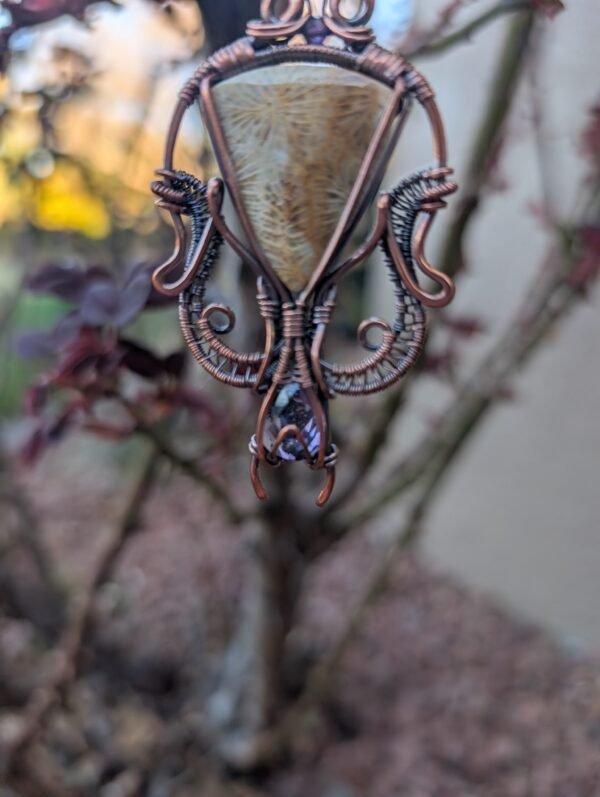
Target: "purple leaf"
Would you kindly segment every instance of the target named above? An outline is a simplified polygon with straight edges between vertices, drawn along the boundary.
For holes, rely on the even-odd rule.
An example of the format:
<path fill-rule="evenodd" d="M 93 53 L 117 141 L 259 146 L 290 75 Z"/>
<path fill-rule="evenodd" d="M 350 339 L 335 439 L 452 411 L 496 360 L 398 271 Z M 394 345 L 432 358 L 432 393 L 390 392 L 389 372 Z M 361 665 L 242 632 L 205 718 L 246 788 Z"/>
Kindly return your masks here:
<path fill-rule="evenodd" d="M 102 279 L 90 282 L 83 293 L 80 310 L 83 323 L 92 326 L 105 326 L 124 327 L 131 323 L 141 312 L 145 306 L 151 291 L 151 284 L 149 271 L 138 267 L 132 270 L 120 287 L 110 280 Z"/>
<path fill-rule="evenodd" d="M 40 427 L 36 427 L 30 434 L 20 449 L 20 458 L 26 466 L 31 466 L 37 462 L 48 445 L 48 438 L 44 430 Z"/>
<path fill-rule="evenodd" d="M 169 306 L 178 301 L 178 297 L 166 296 L 155 289 L 152 283 L 152 276 L 154 271 L 158 264 L 154 265 L 141 264 L 136 267 L 147 273 L 151 288 L 145 305 L 146 309 L 160 309 Z"/>
<path fill-rule="evenodd" d="M 48 425 L 46 432 L 49 443 L 52 443 L 58 442 L 63 439 L 66 433 L 72 425 L 77 408 L 74 406 L 69 406 L 50 423 Z"/>
<path fill-rule="evenodd" d="M 125 339 L 119 339 L 119 348 L 125 351 L 122 364 L 134 373 L 147 379 L 157 379 L 163 376 L 172 376 L 178 378 L 182 376 L 185 365 L 185 352 L 179 351 L 163 359 L 146 348 L 132 341 Z"/>
<path fill-rule="evenodd" d="M 98 281 L 91 284 L 87 287 L 81 299 L 80 314 L 82 322 L 86 325 L 99 327 L 114 324 L 120 308 L 120 300 L 118 288 L 111 281 Z"/>
<path fill-rule="evenodd" d="M 46 357 L 53 355 L 76 338 L 81 327 L 81 323 L 78 311 L 71 311 L 59 321 L 53 329 L 48 331 L 27 331 L 20 334 L 15 340 L 14 348 L 18 355 L 25 359 L 32 359 Z"/>
<path fill-rule="evenodd" d="M 164 361 L 164 367 L 166 372 L 179 379 L 183 378 L 187 361 L 186 353 L 185 349 L 180 351 L 176 352 L 169 356 Z"/>
<path fill-rule="evenodd" d="M 114 373 L 120 364 L 122 353 L 117 350 L 113 340 L 104 340 L 93 330 L 81 330 L 79 337 L 70 345 L 58 367 L 57 374 L 59 378 L 67 380 L 78 379 L 89 371 L 94 371 L 96 375 L 110 375 Z"/>
<path fill-rule="evenodd" d="M 85 284 L 85 273 L 79 268 L 72 266 L 64 266 L 53 264 L 48 264 L 26 279 L 25 286 L 32 292 L 38 294 L 52 295 L 68 301 L 75 301 L 79 296 Z"/>
<path fill-rule="evenodd" d="M 27 278 L 24 285 L 32 292 L 36 294 L 52 295 L 64 300 L 75 302 L 79 300 L 86 287 L 91 283 L 99 281 L 108 281 L 112 279 L 110 274 L 105 268 L 96 265 L 83 270 L 73 265 L 48 264 Z"/>
<path fill-rule="evenodd" d="M 444 316 L 442 322 L 448 329 L 459 337 L 468 338 L 483 334 L 486 330 L 486 326 L 484 322 L 480 317 L 468 315 L 460 316 Z"/>
<path fill-rule="evenodd" d="M 35 359 L 51 356 L 54 352 L 54 346 L 51 340 L 51 333 L 46 331 L 27 331 L 20 334 L 15 338 L 13 347 L 18 356 L 24 359 Z"/>
<path fill-rule="evenodd" d="M 136 267 L 130 273 L 126 279 L 119 298 L 119 306 L 114 318 L 115 326 L 122 327 L 126 326 L 130 323 L 139 315 L 146 305 L 152 289 L 150 273 L 147 268 L 142 268 Z"/>
<path fill-rule="evenodd" d="M 25 397 L 25 408 L 27 415 L 36 416 L 40 413 L 47 403 L 49 391 L 47 385 L 39 383 L 41 384 L 34 385 L 27 390 Z"/>
<path fill-rule="evenodd" d="M 119 346 L 125 353 L 122 362 L 124 366 L 134 373 L 147 379 L 155 379 L 164 374 L 165 370 L 164 364 L 162 359 L 146 348 L 122 338 L 119 342 Z"/>

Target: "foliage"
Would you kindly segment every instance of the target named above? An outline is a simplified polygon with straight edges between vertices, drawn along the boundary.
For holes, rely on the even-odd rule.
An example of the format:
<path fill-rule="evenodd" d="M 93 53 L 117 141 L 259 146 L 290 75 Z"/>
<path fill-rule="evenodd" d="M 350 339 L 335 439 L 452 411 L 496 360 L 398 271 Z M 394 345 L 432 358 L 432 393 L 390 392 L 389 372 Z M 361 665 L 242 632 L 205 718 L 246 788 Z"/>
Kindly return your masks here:
<path fill-rule="evenodd" d="M 22 333 L 17 341 L 17 349 L 22 356 L 29 358 L 40 357 L 53 359 L 53 365 L 29 391 L 26 402 L 30 414 L 39 420 L 24 448 L 25 459 L 31 464 L 49 443 L 60 441 L 66 432 L 76 426 L 111 439 L 122 439 L 137 432 L 138 424 L 130 418 L 117 424 L 103 420 L 95 414 L 96 406 L 107 400 L 115 401 L 125 408 L 131 403 L 142 409 L 145 417 L 155 422 L 179 410 L 189 410 L 201 423 L 201 430 L 223 433 L 223 419 L 208 397 L 199 391 L 184 387 L 186 359 L 183 350 L 162 357 L 147 346 L 128 338 L 125 330 L 142 312 L 163 307 L 166 300 L 151 287 L 151 267 L 144 265 L 133 266 L 121 279 L 115 278 L 107 268 L 92 265 L 86 269 L 56 264 L 49 264 L 26 279 L 26 288 L 34 293 L 53 296 L 64 301 L 68 310 L 50 331 L 30 331 Z M 131 389 L 131 376 L 142 378 L 142 386 Z M 59 394 L 59 405 L 48 403 L 55 393 Z"/>

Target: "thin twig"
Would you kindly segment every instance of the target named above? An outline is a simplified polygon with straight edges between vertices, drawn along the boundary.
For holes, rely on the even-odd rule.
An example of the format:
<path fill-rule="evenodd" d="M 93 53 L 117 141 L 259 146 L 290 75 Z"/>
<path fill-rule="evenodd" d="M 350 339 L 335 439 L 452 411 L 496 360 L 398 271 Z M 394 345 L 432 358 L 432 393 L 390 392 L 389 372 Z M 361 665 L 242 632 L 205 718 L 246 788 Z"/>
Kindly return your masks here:
<path fill-rule="evenodd" d="M 53 592 L 58 592 L 58 582 L 49 556 L 42 541 L 42 533 L 38 517 L 31 506 L 27 497 L 19 485 L 12 479 L 6 485 L 7 473 L 5 470 L 0 477 L 5 484 L 0 486 L 0 503 L 4 503 L 12 507 L 18 519 L 18 530 L 15 542 L 27 550 L 43 583 Z M 3 466 L 0 459 L 0 468 Z"/>
<path fill-rule="evenodd" d="M 469 0 L 447 0 L 446 4 L 438 11 L 434 23 L 427 27 L 422 27 L 415 23 L 410 27 L 403 43 L 403 52 L 413 52 L 420 48 L 438 41 L 452 29 L 454 21 L 458 14 L 463 11 Z M 471 3 L 477 0 L 470 0 Z"/>
<path fill-rule="evenodd" d="M 20 546 L 31 559 L 44 590 L 44 598 L 56 611 L 58 624 L 64 603 L 64 596 L 54 566 L 44 544 L 42 529 L 39 518 L 22 487 L 15 479 L 0 444 L 0 506 L 3 502 L 11 507 L 16 515 L 17 527 L 15 532 L 14 545 L 7 546 L 10 550 Z M 57 628 L 44 627 L 43 631 L 50 635 L 56 632 Z M 36 624 L 39 618 L 32 616 L 27 618 Z M 7 553 L 7 549 L 1 553 Z"/>
<path fill-rule="evenodd" d="M 542 75 L 543 63 L 544 28 L 538 25 L 531 50 L 531 55 L 527 72 L 531 94 L 532 122 L 542 197 L 542 208 L 543 222 L 558 226 L 559 214 L 557 208 L 557 200 L 560 195 L 559 191 L 554 190 L 554 182 L 555 170 L 552 161 L 552 154 L 548 147 L 548 137 L 546 127 L 546 113 L 543 100 L 543 91 L 540 83 Z"/>
<path fill-rule="evenodd" d="M 519 14 L 512 23 L 488 94 L 489 100 L 480 125 L 465 176 L 461 181 L 461 190 L 455 217 L 442 243 L 440 260 L 443 270 L 451 276 L 455 276 L 463 267 L 463 244 L 469 227 L 480 207 L 483 191 L 496 165 L 499 150 L 503 139 L 504 129 L 529 51 L 528 45 L 534 28 L 535 12 Z"/>
<path fill-rule="evenodd" d="M 208 472 L 200 469 L 194 460 L 184 456 L 177 451 L 163 433 L 146 421 L 144 417 L 132 403 L 124 400 L 122 402 L 135 421 L 138 433 L 153 443 L 162 456 L 199 484 L 204 487 L 211 496 L 225 511 L 230 522 L 235 525 L 240 525 L 248 518 L 241 510 L 237 508 L 232 496 L 223 485 Z"/>
<path fill-rule="evenodd" d="M 139 456 L 135 470 L 117 513 L 109 536 L 104 545 L 86 585 L 72 607 L 70 619 L 57 648 L 54 667 L 50 676 L 33 694 L 23 716 L 22 727 L 0 756 L 0 779 L 7 776 L 14 770 L 22 756 L 43 727 L 45 719 L 77 676 L 81 653 L 93 623 L 94 608 L 98 592 L 110 577 L 116 562 L 126 543 L 136 529 L 141 511 L 152 488 L 156 466 L 161 453 L 153 446 Z"/>
<path fill-rule="evenodd" d="M 366 440 L 356 456 L 356 462 L 352 476 L 344 487 L 332 501 L 324 508 L 321 521 L 333 515 L 353 497 L 361 484 L 376 462 L 379 454 L 388 440 L 390 427 L 407 403 L 407 383 L 403 383 L 402 389 L 392 390 L 383 400 L 371 427 Z"/>
<path fill-rule="evenodd" d="M 522 11 L 532 11 L 532 0 L 502 0 L 497 4 L 450 34 L 433 40 L 422 41 L 416 46 L 407 50 L 403 54 L 412 59 L 431 57 L 436 56 L 458 45 L 471 41 L 474 35 L 500 17 Z"/>

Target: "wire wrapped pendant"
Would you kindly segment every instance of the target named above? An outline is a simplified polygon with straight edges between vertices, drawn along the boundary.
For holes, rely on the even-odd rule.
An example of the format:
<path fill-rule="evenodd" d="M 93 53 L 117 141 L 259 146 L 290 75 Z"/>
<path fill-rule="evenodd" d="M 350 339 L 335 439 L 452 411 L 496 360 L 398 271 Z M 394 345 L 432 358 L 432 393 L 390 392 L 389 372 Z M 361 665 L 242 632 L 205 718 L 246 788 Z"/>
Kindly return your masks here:
<path fill-rule="evenodd" d="M 152 186 L 158 205 L 170 212 L 176 235 L 175 253 L 154 273 L 154 287 L 168 296 L 180 295 L 180 321 L 185 339 L 198 363 L 219 382 L 250 389 L 262 397 L 256 432 L 250 443 L 252 481 L 259 499 L 267 498 L 258 468 L 303 460 L 313 469 L 326 471 L 327 481 L 316 502 L 323 507 L 333 492 L 337 451 L 330 434 L 328 403 L 333 396 L 373 394 L 401 381 L 422 353 L 426 334 L 425 307 L 444 307 L 455 295 L 452 280 L 429 264 L 424 248 L 435 215 L 456 187 L 449 179 L 444 129 L 434 96 L 426 80 L 405 59 L 378 46 L 368 25 L 375 0 L 362 0 L 357 15 L 346 19 L 337 0 L 325 0 L 320 17 L 312 16 L 308 0 L 290 0 L 278 15 L 275 0 L 263 0 L 260 20 L 248 23 L 247 35 L 204 61 L 181 91 L 169 131 L 164 166 Z M 323 348 L 340 281 L 380 246 L 396 293 L 394 322 L 371 318 L 359 326 L 359 340 L 369 353 L 354 365 L 340 365 L 325 360 Z M 222 338 L 235 327 L 235 313 L 224 304 L 207 304 L 204 294 L 223 246 L 230 247 L 257 278 L 259 308 L 264 324 L 264 349 L 249 353 L 234 351 Z M 423 106 L 431 128 L 435 163 L 401 182 L 394 190 L 378 195 L 373 232 L 349 257 L 342 254 L 360 219 L 373 203 L 408 114 L 415 104 Z M 221 174 L 206 183 L 174 168 L 174 152 L 184 113 L 198 100 Z M 235 234 L 221 211 L 226 191 L 231 199 L 243 234 Z M 421 274 L 438 286 L 431 294 L 418 283 Z M 373 344 L 368 333 L 378 329 L 380 342 Z"/>

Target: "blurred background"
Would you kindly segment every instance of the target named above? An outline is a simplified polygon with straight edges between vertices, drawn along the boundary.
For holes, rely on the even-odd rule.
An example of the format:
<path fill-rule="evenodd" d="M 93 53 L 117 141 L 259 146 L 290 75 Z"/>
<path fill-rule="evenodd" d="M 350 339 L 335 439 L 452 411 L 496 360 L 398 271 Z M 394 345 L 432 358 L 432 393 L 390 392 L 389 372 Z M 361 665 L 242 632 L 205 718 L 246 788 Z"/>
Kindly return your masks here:
<path fill-rule="evenodd" d="M 205 55 L 243 33 L 245 19 L 258 15 L 258 3 L 128 0 L 117 5 L 77 0 L 2 2 L 0 102 L 0 426 L 0 763 L 0 795 L 305 794 L 308 787 L 327 797 L 406 795 L 599 796 L 600 496 L 597 486 L 600 444 L 600 317 L 595 279 L 600 266 L 600 57 L 598 0 L 453 0 L 378 0 L 373 24 L 381 44 L 409 55 L 436 90 L 461 191 L 439 219 L 429 248 L 432 262 L 457 277 L 457 299 L 449 311 L 436 314 L 428 352 L 404 396 L 335 402 L 333 413 L 344 457 L 337 502 L 322 520 L 309 510 L 316 482 L 301 472 L 272 482 L 273 502 L 258 513 L 247 483 L 246 443 L 258 405 L 252 398 L 220 389 L 189 362 L 183 351 L 174 304 L 154 295 L 148 275 L 172 250 L 172 232 L 149 192 L 178 90 Z M 335 326 L 340 345 L 350 346 L 361 318 L 391 313 L 388 281 L 375 259 L 344 288 L 346 313 Z M 244 349 L 243 323 L 253 324 L 252 285 L 228 257 L 213 288 L 215 298 L 226 296 L 242 320 L 233 339 Z M 207 180 L 216 169 L 197 111 L 186 117 L 176 165 Z M 300 737 L 282 768 L 248 741 L 276 724 L 290 706 Z M 385 185 L 430 164 L 421 120 L 414 118 L 402 138 Z M 249 545 L 257 539 L 276 563 L 269 584 L 294 581 L 296 593 L 258 588 L 246 571 Z M 327 684 L 326 727 L 295 709 L 299 695 L 323 698 Z M 269 608 L 285 618 L 271 653 L 259 650 Z M 374 709 L 384 694 L 395 694 L 393 721 Z M 327 752 L 316 758 L 307 741 L 313 732 Z M 356 695 L 372 688 L 372 717 Z M 278 559 L 282 537 L 298 552 Z M 223 764 L 252 778 L 223 778 Z M 339 673 L 336 655 L 348 650 L 348 665 Z M 282 676 L 284 648 L 295 666 Z M 218 743 L 204 725 L 219 727 Z"/>

